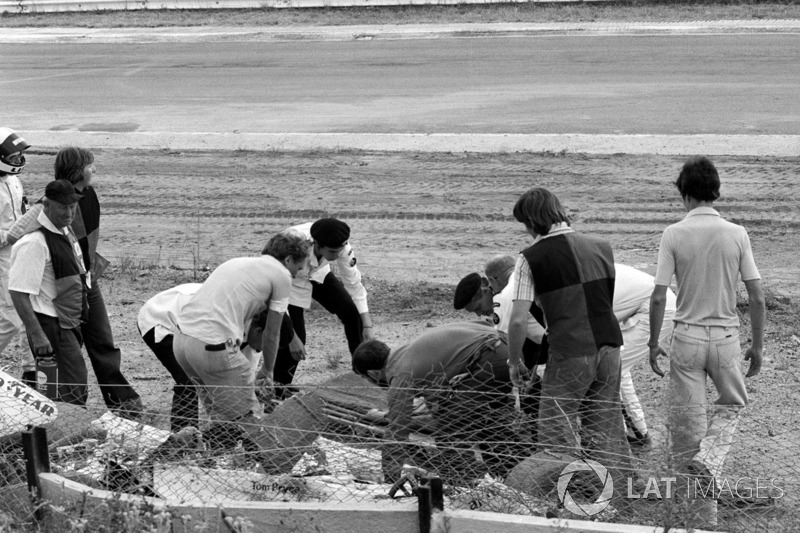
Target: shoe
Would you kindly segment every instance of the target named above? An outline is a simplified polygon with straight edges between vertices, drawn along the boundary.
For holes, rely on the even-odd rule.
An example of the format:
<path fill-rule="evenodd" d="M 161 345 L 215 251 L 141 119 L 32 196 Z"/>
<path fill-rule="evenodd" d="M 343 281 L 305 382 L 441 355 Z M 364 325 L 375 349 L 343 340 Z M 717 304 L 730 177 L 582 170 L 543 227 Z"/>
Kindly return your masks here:
<path fill-rule="evenodd" d="M 139 421 L 142 417 L 144 409 L 141 398 L 137 396 L 137 397 L 126 400 L 111 409 L 112 412 L 121 417 L 133 421 Z"/>
<path fill-rule="evenodd" d="M 20 380 L 23 384 L 35 389 L 37 384 L 37 376 L 36 371 L 26 371 L 22 373 Z"/>
<path fill-rule="evenodd" d="M 630 446 L 633 448 L 641 449 L 648 448 L 652 445 L 652 440 L 648 433 L 641 437 L 635 436 L 627 435 L 627 440 Z"/>

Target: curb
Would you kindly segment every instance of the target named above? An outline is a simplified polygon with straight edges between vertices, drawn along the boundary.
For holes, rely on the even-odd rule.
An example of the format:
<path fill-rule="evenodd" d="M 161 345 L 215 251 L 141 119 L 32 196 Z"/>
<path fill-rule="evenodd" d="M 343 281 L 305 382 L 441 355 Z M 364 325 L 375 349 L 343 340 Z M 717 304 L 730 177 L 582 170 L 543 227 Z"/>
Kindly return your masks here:
<path fill-rule="evenodd" d="M 750 33 L 800 33 L 800 20 L 775 20 L 739 21 L 735 20 L 645 23 L 588 22 L 582 23 L 496 23 L 381 25 L 317 26 L 282 27 L 278 28 L 248 27 L 188 27 L 142 28 L 6 28 L 0 33 L 0 43 L 11 44 L 44 43 L 153 43 L 176 42 L 180 43 L 203 42 L 274 42 L 305 40 L 328 41 L 423 39 L 501 37 L 535 35 L 630 35 Z"/>

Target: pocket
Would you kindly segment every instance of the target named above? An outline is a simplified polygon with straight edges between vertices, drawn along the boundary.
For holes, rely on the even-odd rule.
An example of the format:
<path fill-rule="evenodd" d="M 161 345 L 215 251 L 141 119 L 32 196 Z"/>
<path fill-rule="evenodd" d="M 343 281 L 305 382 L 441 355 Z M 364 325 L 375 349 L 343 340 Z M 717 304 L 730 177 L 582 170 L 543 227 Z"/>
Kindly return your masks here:
<path fill-rule="evenodd" d="M 676 327 L 673 333 L 670 354 L 670 362 L 683 368 L 696 369 L 701 369 L 705 367 L 705 357 L 702 355 L 705 350 L 705 342 L 688 336 L 682 335 Z"/>
<path fill-rule="evenodd" d="M 713 353 L 719 368 L 736 368 L 740 366 L 742 355 L 738 332 L 734 332 L 730 337 L 725 337 L 713 342 Z"/>

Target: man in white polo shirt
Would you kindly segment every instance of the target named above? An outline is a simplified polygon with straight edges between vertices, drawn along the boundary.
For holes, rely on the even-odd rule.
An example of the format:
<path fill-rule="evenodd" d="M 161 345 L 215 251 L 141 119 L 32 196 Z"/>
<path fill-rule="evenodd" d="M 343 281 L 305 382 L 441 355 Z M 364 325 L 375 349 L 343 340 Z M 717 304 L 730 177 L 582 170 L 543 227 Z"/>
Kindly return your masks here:
<path fill-rule="evenodd" d="M 693 157 L 685 163 L 675 184 L 679 191 L 687 214 L 683 220 L 668 227 L 664 232 L 660 241 L 655 287 L 651 298 L 650 321 L 650 364 L 655 374 L 664 375 L 658 364 L 658 354 L 666 355 L 659 338 L 666 300 L 666 290 L 674 275 L 677 285 L 677 309 L 670 353 L 669 418 L 673 457 L 679 470 L 708 484 L 719 478 L 724 461 L 731 445 L 741 409 L 747 404 L 748 398 L 742 371 L 736 299 L 738 281 L 741 276 L 747 292 L 751 325 L 752 344 L 746 351 L 744 359 L 751 361 L 746 377 L 757 376 L 761 367 L 765 313 L 765 302 L 759 273 L 754 260 L 748 234 L 744 227 L 725 221 L 712 206 L 719 197 L 720 179 L 714 164 L 705 157 Z M 716 499 L 694 499 L 694 526 L 716 524 Z M 706 414 L 706 381 L 710 376 L 719 394 L 710 424 Z"/>
<path fill-rule="evenodd" d="M 257 402 L 254 385 L 255 379 L 249 360 L 241 351 L 248 325 L 258 314 L 267 311 L 267 317 L 261 343 L 263 353 L 262 374 L 271 380 L 278 346 L 281 323 L 288 304 L 292 278 L 303 266 L 307 260 L 308 249 L 305 240 L 300 236 L 282 233 L 272 237 L 259 257 L 246 257 L 231 259 L 218 266 L 198 290 L 182 307 L 175 321 L 178 329 L 173 340 L 173 348 L 176 359 L 191 381 L 202 387 L 201 394 L 207 410 L 214 421 L 237 421 L 252 413 Z"/>

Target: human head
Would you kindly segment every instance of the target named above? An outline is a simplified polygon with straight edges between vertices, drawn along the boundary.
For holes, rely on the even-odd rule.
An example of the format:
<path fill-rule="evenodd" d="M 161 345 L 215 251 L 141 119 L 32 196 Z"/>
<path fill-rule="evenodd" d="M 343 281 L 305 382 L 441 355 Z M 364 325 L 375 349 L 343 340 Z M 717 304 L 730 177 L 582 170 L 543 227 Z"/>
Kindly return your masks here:
<path fill-rule="evenodd" d="M 76 191 L 73 185 L 69 182 L 65 180 L 54 180 L 47 184 L 45 191 L 45 197 L 43 201 L 43 209 L 45 214 L 56 227 L 61 229 L 70 225 L 77 211 L 77 202 L 83 195 Z"/>
<path fill-rule="evenodd" d="M 380 374 L 383 370 L 390 352 L 389 346 L 381 341 L 373 339 L 361 343 L 354 352 L 352 358 L 352 368 L 355 373 L 376 382 L 379 380 L 374 377 Z"/>
<path fill-rule="evenodd" d="M 15 131 L 5 127 L 0 127 L 0 176 L 20 174 L 26 163 L 23 152 L 31 146 L 20 136 Z"/>
<path fill-rule="evenodd" d="M 516 262 L 515 258 L 509 255 L 496 255 L 484 264 L 484 273 L 489 283 L 491 289 L 494 294 L 500 293 L 506 286 L 515 266 Z"/>
<path fill-rule="evenodd" d="M 690 197 L 702 202 L 713 202 L 719 198 L 720 180 L 717 170 L 712 162 L 706 156 L 695 156 L 686 161 L 675 184 L 682 198 L 686 199 Z"/>
<path fill-rule="evenodd" d="M 513 209 L 513 214 L 516 220 L 524 224 L 527 230 L 537 235 L 547 235 L 552 225 L 563 222 L 569 224 L 569 219 L 564 209 L 556 196 L 545 188 L 532 188 L 523 194 L 518 200 Z"/>
<path fill-rule="evenodd" d="M 88 150 L 78 147 L 65 147 L 58 151 L 54 164 L 54 175 L 55 179 L 63 179 L 81 188 L 90 184 L 93 171 L 94 155 Z"/>
<path fill-rule="evenodd" d="M 282 263 L 289 270 L 293 277 L 301 270 L 306 263 L 309 251 L 308 243 L 301 233 L 293 231 L 286 231 L 277 234 L 270 238 L 262 251 L 262 255 L 270 255 Z"/>
<path fill-rule="evenodd" d="M 344 222 L 334 218 L 324 218 L 318 220 L 311 225 L 310 232 L 315 244 L 315 252 L 329 261 L 334 261 L 340 256 L 343 249 L 348 242 L 350 235 L 350 227 Z"/>
<path fill-rule="evenodd" d="M 463 309 L 481 316 L 489 316 L 493 314 L 494 305 L 491 290 L 487 279 L 482 277 L 477 273 L 470 273 L 459 281 L 454 296 L 454 308 L 458 310 Z"/>

